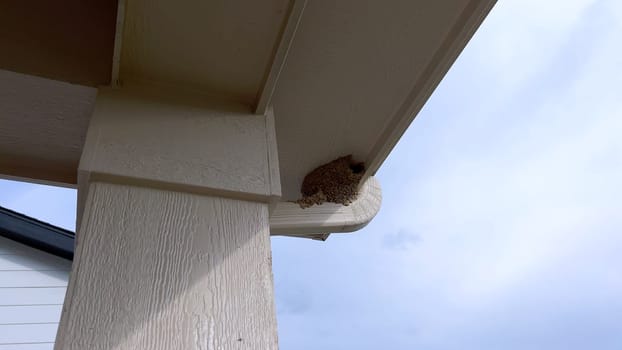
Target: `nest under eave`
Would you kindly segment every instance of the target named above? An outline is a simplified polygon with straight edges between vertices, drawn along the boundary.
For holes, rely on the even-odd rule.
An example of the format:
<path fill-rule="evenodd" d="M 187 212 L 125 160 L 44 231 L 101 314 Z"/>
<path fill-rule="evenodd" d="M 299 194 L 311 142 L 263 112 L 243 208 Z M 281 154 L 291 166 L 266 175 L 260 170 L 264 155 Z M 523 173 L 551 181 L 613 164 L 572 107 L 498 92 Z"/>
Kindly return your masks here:
<path fill-rule="evenodd" d="M 345 205 L 349 205 L 358 196 L 358 186 L 363 175 L 365 168 L 364 163 L 354 161 L 351 154 L 334 160 L 315 169 L 305 176 L 301 189 L 303 197 L 295 202 L 303 208 L 311 207 L 316 204 L 321 204 L 325 202 L 331 202 Z"/>

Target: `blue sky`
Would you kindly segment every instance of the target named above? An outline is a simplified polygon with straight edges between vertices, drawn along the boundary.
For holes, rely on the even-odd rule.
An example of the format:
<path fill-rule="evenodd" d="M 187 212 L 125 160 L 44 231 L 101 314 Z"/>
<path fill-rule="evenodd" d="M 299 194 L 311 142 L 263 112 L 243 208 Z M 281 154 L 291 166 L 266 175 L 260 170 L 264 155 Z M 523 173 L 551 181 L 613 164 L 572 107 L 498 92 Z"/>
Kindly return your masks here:
<path fill-rule="evenodd" d="M 331 236 L 326 242 L 286 238 L 273 238 L 273 261 L 281 349 L 622 349 L 622 89 L 622 1 L 578 1 L 500 0 L 378 173 L 384 196 L 381 212 L 368 227 L 356 233 Z M 0 185 L 0 204 L 73 229 L 75 191 L 2 181 Z"/>

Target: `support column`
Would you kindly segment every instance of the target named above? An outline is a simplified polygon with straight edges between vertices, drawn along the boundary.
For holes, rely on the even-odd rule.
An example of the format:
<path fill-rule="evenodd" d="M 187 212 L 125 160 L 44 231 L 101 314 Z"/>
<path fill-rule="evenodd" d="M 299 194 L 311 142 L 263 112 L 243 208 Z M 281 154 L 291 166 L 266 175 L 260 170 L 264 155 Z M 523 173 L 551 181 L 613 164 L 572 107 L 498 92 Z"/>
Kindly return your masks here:
<path fill-rule="evenodd" d="M 269 233 L 269 202 L 281 194 L 275 175 L 275 140 L 270 117 L 231 112 L 231 107 L 219 106 L 217 111 L 200 104 L 161 100 L 158 93 L 143 94 L 124 91 L 105 92 L 98 99 L 80 168 L 80 192 L 81 212 L 73 267 L 57 338 L 55 349 L 131 350 L 138 349 L 277 349 L 277 333 L 273 289 Z M 243 160 L 260 155 L 260 159 Z"/>

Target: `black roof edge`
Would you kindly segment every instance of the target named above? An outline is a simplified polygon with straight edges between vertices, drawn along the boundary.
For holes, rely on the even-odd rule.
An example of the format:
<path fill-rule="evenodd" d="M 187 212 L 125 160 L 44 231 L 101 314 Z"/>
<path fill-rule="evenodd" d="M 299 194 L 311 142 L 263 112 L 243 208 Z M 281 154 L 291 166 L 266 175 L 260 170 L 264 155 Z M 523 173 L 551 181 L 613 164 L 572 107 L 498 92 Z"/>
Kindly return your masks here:
<path fill-rule="evenodd" d="M 75 235 L 73 232 L 41 221 L 25 215 L 0 206 L 0 235 L 7 238 L 68 260 L 73 260 Z"/>

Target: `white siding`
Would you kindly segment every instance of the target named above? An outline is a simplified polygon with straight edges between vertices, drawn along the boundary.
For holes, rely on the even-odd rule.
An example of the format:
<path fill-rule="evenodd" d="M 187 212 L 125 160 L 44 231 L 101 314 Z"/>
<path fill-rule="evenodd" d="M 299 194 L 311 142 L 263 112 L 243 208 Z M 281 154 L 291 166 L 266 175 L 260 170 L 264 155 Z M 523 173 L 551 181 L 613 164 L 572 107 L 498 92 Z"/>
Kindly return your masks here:
<path fill-rule="evenodd" d="M 71 266 L 71 262 L 15 242 L 0 236 L 0 350 L 51 350 L 53 347 Z"/>

